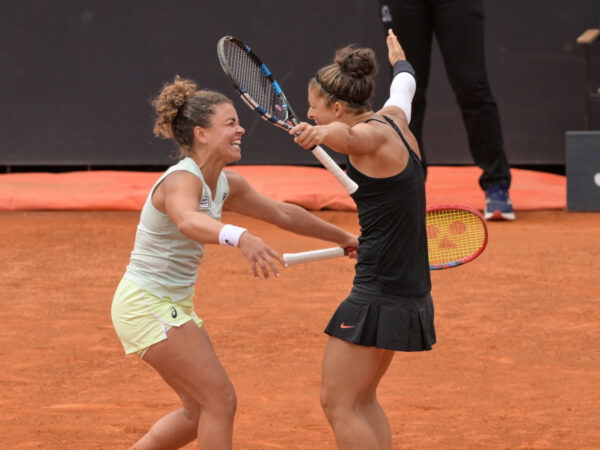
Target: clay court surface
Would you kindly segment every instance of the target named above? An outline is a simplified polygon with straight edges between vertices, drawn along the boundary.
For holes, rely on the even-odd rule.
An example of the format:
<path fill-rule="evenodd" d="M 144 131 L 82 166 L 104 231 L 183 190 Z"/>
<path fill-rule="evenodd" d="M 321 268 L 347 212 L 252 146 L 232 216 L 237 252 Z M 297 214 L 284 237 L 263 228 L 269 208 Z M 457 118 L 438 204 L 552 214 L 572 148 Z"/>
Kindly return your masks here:
<path fill-rule="evenodd" d="M 502 449 L 525 448 L 579 449 L 600 448 L 600 309 L 598 289 L 600 278 L 600 213 L 572 213 L 556 210 L 519 211 L 515 223 L 490 223 L 490 241 L 484 254 L 463 267 L 432 273 L 438 342 L 430 353 L 397 354 L 381 386 L 380 399 L 390 417 L 395 449 Z M 177 398 L 148 366 L 135 357 L 125 357 L 110 322 L 110 305 L 113 292 L 129 259 L 139 211 L 0 211 L 0 247 L 3 299 L 0 335 L 2 394 L 0 401 L 0 440 L 2 449 L 126 449 L 163 414 L 179 407 Z M 322 331 L 333 310 L 348 292 L 353 274 L 352 261 L 342 259 L 284 268 L 279 279 L 255 280 L 238 250 L 211 245 L 200 269 L 196 307 L 236 388 L 238 400 L 234 442 L 235 449 L 335 449 L 334 440 L 319 405 L 320 363 L 326 337 Z M 330 244 L 293 235 L 252 219 L 225 212 L 224 221 L 245 226 L 283 252 L 310 250 Z M 314 213 L 349 230 L 358 231 L 355 212 L 323 210 Z"/>

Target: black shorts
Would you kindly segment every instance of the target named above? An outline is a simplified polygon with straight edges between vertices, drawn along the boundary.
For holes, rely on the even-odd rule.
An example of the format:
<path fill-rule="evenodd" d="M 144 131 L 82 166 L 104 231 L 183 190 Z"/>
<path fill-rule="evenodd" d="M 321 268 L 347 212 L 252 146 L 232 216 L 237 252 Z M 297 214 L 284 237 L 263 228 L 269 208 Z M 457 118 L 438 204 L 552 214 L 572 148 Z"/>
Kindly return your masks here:
<path fill-rule="evenodd" d="M 348 297 L 340 304 L 325 330 L 327 334 L 355 344 L 399 351 L 411 352 L 431 350 L 436 341 L 434 322 L 434 307 L 431 295 L 419 298 L 397 297 L 386 294 L 374 294 L 355 286 Z"/>

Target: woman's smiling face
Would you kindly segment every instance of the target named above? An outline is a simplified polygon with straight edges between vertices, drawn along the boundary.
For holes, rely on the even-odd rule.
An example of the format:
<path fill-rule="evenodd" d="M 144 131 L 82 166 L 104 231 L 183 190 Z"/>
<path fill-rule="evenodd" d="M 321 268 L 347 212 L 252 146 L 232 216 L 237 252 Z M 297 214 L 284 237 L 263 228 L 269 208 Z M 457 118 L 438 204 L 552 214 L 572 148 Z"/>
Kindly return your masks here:
<path fill-rule="evenodd" d="M 228 162 L 233 162 L 241 159 L 241 140 L 246 130 L 239 124 L 238 116 L 234 106 L 229 103 L 222 103 L 214 106 L 214 113 L 211 119 L 210 127 L 204 129 L 205 135 L 208 139 L 208 143 L 212 148 L 216 148 L 218 152 L 222 152 L 224 159 Z"/>

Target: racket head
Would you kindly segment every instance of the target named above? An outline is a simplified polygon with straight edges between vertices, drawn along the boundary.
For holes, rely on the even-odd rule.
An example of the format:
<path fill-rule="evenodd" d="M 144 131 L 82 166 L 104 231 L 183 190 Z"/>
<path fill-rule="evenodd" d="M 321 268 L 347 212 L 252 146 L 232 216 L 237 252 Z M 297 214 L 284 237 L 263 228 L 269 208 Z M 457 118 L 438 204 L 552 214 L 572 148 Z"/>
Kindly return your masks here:
<path fill-rule="evenodd" d="M 247 106 L 265 120 L 285 130 L 292 128 L 288 122 L 292 122 L 294 125 L 298 123 L 298 119 L 291 108 L 281 88 L 268 68 L 247 44 L 233 36 L 224 36 L 217 42 L 217 55 L 222 69 L 232 84 L 236 92 Z"/>
<path fill-rule="evenodd" d="M 217 54 L 221 67 L 233 86 L 236 92 L 248 107 L 269 123 L 288 131 L 295 125 L 300 123 L 281 88 L 267 67 L 248 45 L 233 36 L 224 36 L 217 42 Z M 342 185 L 347 192 L 351 194 L 358 189 L 358 185 L 346 175 L 332 158 L 320 146 L 316 146 L 311 149 L 313 154 L 336 178 Z"/>
<path fill-rule="evenodd" d="M 488 238 L 487 226 L 485 220 L 479 211 L 471 207 L 463 205 L 436 205 L 427 208 L 426 217 L 430 270 L 438 270 L 450 268 L 467 263 L 478 257 L 486 247 Z"/>

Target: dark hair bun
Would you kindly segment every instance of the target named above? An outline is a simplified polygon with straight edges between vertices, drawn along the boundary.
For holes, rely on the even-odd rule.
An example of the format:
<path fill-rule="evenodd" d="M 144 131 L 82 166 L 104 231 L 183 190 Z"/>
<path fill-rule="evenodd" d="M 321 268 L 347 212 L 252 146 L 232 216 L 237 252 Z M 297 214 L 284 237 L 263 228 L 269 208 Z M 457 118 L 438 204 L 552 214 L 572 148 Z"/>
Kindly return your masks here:
<path fill-rule="evenodd" d="M 368 48 L 357 48 L 353 46 L 347 46 L 337 51 L 335 55 L 334 61 L 339 67 L 341 72 L 356 78 L 375 75 L 377 69 L 375 55 L 373 50 Z"/>

